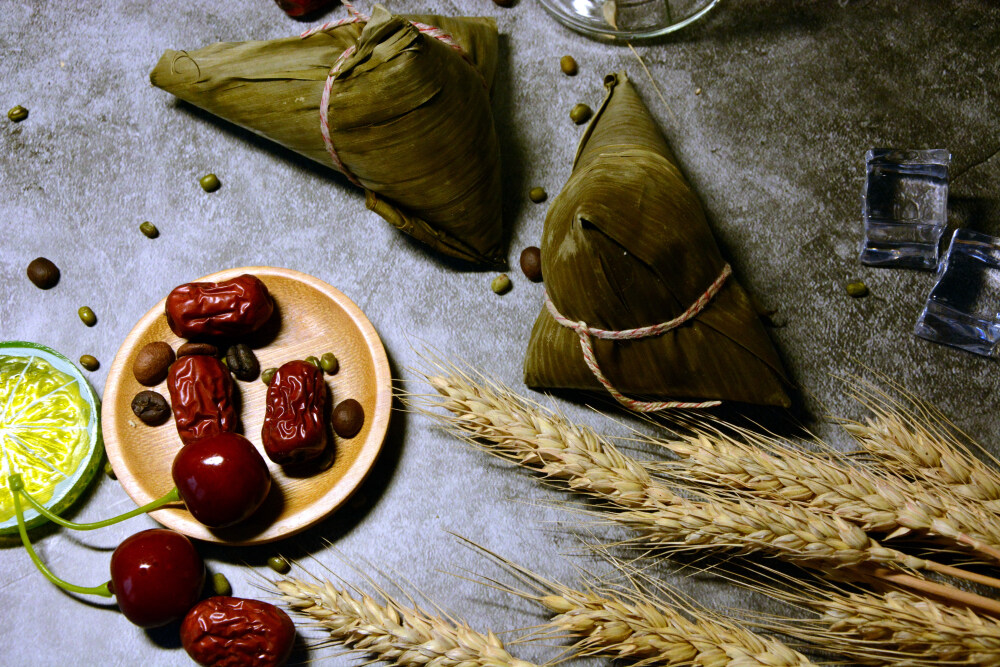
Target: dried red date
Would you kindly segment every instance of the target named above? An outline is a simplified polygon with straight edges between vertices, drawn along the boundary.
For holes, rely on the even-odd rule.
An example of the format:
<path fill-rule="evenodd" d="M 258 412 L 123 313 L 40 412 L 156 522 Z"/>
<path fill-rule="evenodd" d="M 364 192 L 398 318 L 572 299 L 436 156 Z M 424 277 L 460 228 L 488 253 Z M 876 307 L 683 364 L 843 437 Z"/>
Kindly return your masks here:
<path fill-rule="evenodd" d="M 307 362 L 295 360 L 284 364 L 276 372 L 267 392 L 265 417 L 262 429 L 262 441 L 265 452 L 272 461 L 283 464 L 305 461 L 321 455 L 326 446 L 325 410 L 327 399 L 327 390 L 321 369 Z"/>
<path fill-rule="evenodd" d="M 221 596 L 205 599 L 193 607 L 184 618 L 180 630 L 181 642 L 190 657 L 200 665 L 215 667 L 236 667 L 240 666 L 271 667 L 283 665 L 291 654 L 295 637 L 295 626 L 287 614 L 273 605 L 261 601 Z"/>
<path fill-rule="evenodd" d="M 178 433 L 185 445 L 200 438 L 238 430 L 238 422 L 233 401 L 233 382 L 229 372 L 217 358 L 203 355 L 182 356 L 170 366 L 167 381 Z"/>
<path fill-rule="evenodd" d="M 169 326 L 176 335 L 186 338 L 202 336 L 226 336 L 237 337 L 252 333 L 265 324 L 274 312 L 274 302 L 263 282 L 254 276 L 245 274 L 232 279 L 216 283 L 188 283 L 177 287 L 167 296 L 165 309 Z"/>

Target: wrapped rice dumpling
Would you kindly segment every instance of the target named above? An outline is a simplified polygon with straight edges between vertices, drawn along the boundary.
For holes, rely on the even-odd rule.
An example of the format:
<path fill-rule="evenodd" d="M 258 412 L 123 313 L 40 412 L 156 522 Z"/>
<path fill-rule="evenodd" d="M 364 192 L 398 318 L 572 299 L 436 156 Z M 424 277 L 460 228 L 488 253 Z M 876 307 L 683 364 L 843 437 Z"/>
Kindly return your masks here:
<path fill-rule="evenodd" d="M 492 18 L 398 17 L 376 4 L 373 15 L 337 22 L 307 36 L 273 40 L 215 44 L 193 51 L 166 51 L 152 72 L 150 82 L 184 100 L 339 171 L 367 191 L 367 206 L 396 227 L 447 255 L 478 264 L 501 264 L 504 256 L 498 145 L 489 102 L 497 63 L 498 33 Z"/>
<path fill-rule="evenodd" d="M 733 278 L 707 224 L 701 204 L 682 175 L 665 140 L 625 73 L 606 77 L 607 96 L 581 139 L 571 177 L 548 211 L 541 246 L 547 301 L 532 331 L 525 364 L 525 382 L 529 387 L 608 391 L 629 408 L 648 412 L 671 407 L 704 407 L 723 400 L 787 407 L 790 403 L 780 361 L 745 291 Z"/>

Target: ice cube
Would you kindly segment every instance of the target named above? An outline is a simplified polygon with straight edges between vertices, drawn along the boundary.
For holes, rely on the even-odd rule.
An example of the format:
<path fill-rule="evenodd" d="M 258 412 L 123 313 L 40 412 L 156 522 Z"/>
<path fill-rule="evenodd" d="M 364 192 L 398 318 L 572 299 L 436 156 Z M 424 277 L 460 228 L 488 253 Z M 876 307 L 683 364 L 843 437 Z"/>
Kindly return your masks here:
<path fill-rule="evenodd" d="M 997 344 L 1000 339 L 1000 238 L 966 229 L 958 229 L 953 235 L 951 243 L 938 270 L 937 281 L 917 322 L 914 333 L 923 338 L 986 356 L 1000 356 Z"/>
<path fill-rule="evenodd" d="M 944 149 L 922 150 L 899 150 L 876 148 L 866 153 L 866 179 L 863 194 L 864 239 L 861 244 L 860 262 L 872 266 L 934 269 L 938 262 L 940 241 L 947 224 L 948 176 L 950 154 Z"/>

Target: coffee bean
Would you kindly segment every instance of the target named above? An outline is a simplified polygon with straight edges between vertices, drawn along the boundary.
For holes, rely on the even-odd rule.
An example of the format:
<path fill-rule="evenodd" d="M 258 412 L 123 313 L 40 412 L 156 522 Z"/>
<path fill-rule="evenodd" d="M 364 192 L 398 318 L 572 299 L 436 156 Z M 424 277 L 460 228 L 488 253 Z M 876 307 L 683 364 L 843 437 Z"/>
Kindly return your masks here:
<path fill-rule="evenodd" d="M 533 282 L 540 282 L 542 279 L 542 270 L 540 248 L 533 246 L 528 246 L 520 253 L 520 266 L 526 278 Z"/>
<path fill-rule="evenodd" d="M 163 381 L 167 376 L 169 367 L 175 359 L 175 355 L 170 345 L 162 341 L 155 341 L 144 346 L 138 353 L 133 364 L 133 374 L 139 383 L 146 386 L 153 386 Z"/>
<path fill-rule="evenodd" d="M 30 262 L 27 268 L 27 274 L 31 282 L 37 287 L 41 289 L 49 289 L 58 283 L 60 276 L 60 272 L 57 266 L 47 258 L 39 257 Z"/>
<path fill-rule="evenodd" d="M 364 422 L 364 410 L 360 403 L 354 399 L 346 399 L 338 404 L 333 410 L 332 419 L 333 428 L 336 434 L 344 438 L 353 438 L 361 429 Z"/>
<path fill-rule="evenodd" d="M 169 405 L 162 395 L 154 391 L 148 390 L 144 390 L 135 395 L 131 403 L 131 408 L 134 414 L 144 423 L 151 426 L 159 425 L 165 422 L 171 413 Z"/>
<path fill-rule="evenodd" d="M 176 352 L 176 357 L 203 355 L 217 357 L 220 353 L 216 346 L 206 343 L 195 343 L 189 342 L 181 345 Z"/>

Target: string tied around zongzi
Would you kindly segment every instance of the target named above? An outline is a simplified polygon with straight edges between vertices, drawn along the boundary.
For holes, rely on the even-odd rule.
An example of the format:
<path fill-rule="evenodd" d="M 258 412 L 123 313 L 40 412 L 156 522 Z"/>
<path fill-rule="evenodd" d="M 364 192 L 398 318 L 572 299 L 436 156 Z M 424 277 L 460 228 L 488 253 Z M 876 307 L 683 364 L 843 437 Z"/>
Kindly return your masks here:
<path fill-rule="evenodd" d="M 619 341 L 641 339 L 660 335 L 678 327 L 697 316 L 712 300 L 733 272 L 728 262 L 713 283 L 680 315 L 670 320 L 653 325 L 623 330 L 607 330 L 591 327 L 584 321 L 574 321 L 561 314 L 546 292 L 544 305 L 557 323 L 576 332 L 579 336 L 584 361 L 597 380 L 619 403 L 634 411 L 641 412 L 654 412 L 670 409 L 698 409 L 719 406 L 721 401 L 686 402 L 674 401 L 642 401 L 628 397 L 618 391 L 601 370 L 593 348 L 592 338 Z"/>
<path fill-rule="evenodd" d="M 334 165 L 350 182 L 359 187 L 365 187 L 344 164 L 337 153 L 330 136 L 328 109 L 333 83 L 349 57 L 355 53 L 357 46 L 351 46 L 342 52 L 329 71 L 321 97 L 320 112 L 320 131 L 325 147 Z M 415 21 L 409 22 L 421 33 L 438 40 L 459 53 L 473 68 L 480 77 L 484 86 L 488 88 L 486 81 L 467 54 L 451 35 L 438 27 Z M 368 23 L 371 17 L 358 11 L 352 3 L 344 0 L 342 4 L 351 15 L 347 18 L 331 21 L 301 33 L 300 38 L 305 39 L 313 35 L 346 25 L 356 23 Z"/>

